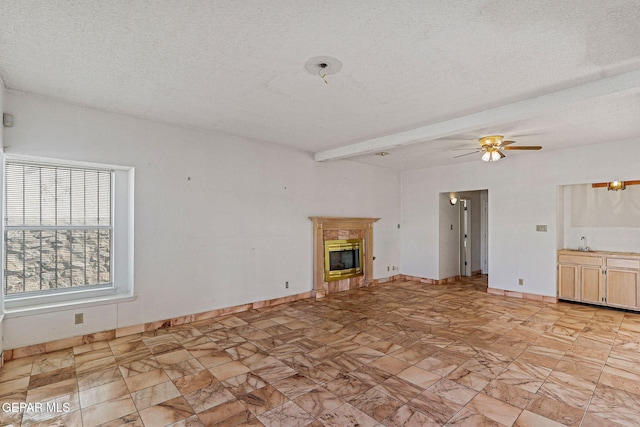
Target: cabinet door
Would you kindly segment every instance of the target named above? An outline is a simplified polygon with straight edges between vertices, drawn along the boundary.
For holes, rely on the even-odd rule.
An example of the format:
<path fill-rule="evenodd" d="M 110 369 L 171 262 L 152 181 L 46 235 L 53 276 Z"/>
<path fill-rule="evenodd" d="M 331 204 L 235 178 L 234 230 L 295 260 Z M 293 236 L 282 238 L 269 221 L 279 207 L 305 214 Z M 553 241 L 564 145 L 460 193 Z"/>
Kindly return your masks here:
<path fill-rule="evenodd" d="M 564 299 L 579 300 L 578 271 L 578 266 L 569 264 L 558 264 L 558 297 Z"/>
<path fill-rule="evenodd" d="M 602 267 L 585 266 L 581 266 L 580 269 L 581 297 L 581 301 L 598 304 L 603 304 L 602 298 L 604 297 L 602 286 Z"/>
<path fill-rule="evenodd" d="M 606 275 L 606 301 L 608 305 L 617 306 L 627 308 L 638 308 L 638 271 L 625 270 L 623 269 L 608 268 Z"/>

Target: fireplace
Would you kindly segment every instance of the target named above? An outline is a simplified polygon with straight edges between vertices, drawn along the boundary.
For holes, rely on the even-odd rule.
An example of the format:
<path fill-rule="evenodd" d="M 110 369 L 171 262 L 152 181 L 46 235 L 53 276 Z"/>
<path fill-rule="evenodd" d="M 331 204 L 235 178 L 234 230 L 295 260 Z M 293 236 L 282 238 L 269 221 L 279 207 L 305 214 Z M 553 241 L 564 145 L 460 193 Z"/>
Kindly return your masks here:
<path fill-rule="evenodd" d="M 327 240 L 324 242 L 325 252 L 324 261 L 325 259 L 325 281 L 329 282 L 363 275 L 363 239 L 348 239 L 346 240 Z"/>
<path fill-rule="evenodd" d="M 368 286 L 373 279 L 373 224 L 380 218 L 340 217 L 330 217 L 314 216 L 309 218 L 313 221 L 313 293 L 316 298 L 322 298 L 329 294 Z"/>

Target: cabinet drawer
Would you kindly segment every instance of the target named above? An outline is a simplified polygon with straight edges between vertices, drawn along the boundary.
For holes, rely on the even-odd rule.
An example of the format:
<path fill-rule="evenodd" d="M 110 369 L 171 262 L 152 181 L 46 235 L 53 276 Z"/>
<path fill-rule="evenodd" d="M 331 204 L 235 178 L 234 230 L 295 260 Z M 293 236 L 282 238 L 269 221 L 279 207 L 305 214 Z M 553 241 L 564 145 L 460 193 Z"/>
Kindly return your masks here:
<path fill-rule="evenodd" d="M 613 267 L 633 269 L 640 269 L 640 259 L 629 259 L 611 258 L 607 258 L 606 263 L 607 267 Z"/>
<path fill-rule="evenodd" d="M 558 257 L 558 262 L 560 263 L 577 264 L 584 265 L 603 266 L 603 260 L 601 256 L 596 256 L 574 255 L 560 254 Z"/>

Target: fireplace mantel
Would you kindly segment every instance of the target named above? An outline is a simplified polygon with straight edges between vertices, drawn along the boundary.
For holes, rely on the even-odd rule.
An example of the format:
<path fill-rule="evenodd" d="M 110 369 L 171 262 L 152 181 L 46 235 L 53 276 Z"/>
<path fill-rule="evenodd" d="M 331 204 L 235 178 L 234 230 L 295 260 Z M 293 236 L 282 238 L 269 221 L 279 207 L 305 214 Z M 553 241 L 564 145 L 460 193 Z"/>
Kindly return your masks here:
<path fill-rule="evenodd" d="M 329 293 L 339 290 L 345 290 L 367 285 L 373 278 L 373 224 L 381 218 L 328 217 L 324 216 L 313 216 L 309 217 L 313 223 L 313 258 L 314 262 L 313 269 L 314 286 L 313 290 L 317 298 L 322 297 Z M 341 280 L 330 285 L 324 279 L 324 241 L 328 240 L 353 238 L 357 234 L 364 242 L 364 277 Z"/>

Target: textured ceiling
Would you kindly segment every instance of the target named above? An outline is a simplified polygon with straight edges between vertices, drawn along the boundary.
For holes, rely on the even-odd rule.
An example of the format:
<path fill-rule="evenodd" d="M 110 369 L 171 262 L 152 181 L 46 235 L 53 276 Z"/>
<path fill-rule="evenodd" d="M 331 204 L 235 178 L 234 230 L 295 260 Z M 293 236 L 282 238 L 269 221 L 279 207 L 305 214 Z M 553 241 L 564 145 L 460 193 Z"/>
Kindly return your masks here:
<path fill-rule="evenodd" d="M 302 0 L 101 1 L 1 0 L 0 5 L 0 73 L 8 88 L 44 95 L 84 105 L 185 126 L 215 130 L 315 152 L 332 149 L 460 117 L 640 69 L 640 3 L 636 0 L 466 0 L 462 2 L 431 0 L 306 1 Z M 630 113 L 638 117 L 640 101 L 636 93 L 630 92 L 565 107 L 565 111 L 482 127 L 438 141 L 426 141 L 396 149 L 384 159 L 362 154 L 356 160 L 404 169 L 458 161 L 473 161 L 472 156 L 451 161 L 451 147 L 470 143 L 487 132 L 518 135 L 534 132 L 548 139 L 545 150 L 639 135 Z M 344 65 L 339 74 L 327 76 L 328 84 L 304 70 L 305 61 L 319 55 L 336 56 Z M 523 136 L 519 143 L 535 142 Z"/>

